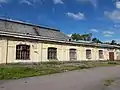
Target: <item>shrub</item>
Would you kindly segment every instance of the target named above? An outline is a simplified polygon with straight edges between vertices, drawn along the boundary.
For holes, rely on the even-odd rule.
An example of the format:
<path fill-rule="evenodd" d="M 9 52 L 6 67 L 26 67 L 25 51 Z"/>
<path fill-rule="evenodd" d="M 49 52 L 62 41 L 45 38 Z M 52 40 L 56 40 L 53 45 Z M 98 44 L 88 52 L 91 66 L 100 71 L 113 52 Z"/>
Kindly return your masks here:
<path fill-rule="evenodd" d="M 118 62 L 114 61 L 109 61 L 108 64 L 118 64 Z"/>

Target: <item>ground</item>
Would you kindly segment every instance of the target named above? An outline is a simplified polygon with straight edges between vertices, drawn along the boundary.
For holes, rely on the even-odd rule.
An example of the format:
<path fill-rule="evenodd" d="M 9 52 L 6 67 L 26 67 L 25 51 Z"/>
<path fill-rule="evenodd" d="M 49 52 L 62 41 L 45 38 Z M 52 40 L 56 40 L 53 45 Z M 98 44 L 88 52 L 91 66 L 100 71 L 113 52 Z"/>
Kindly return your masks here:
<path fill-rule="evenodd" d="M 108 86 L 104 86 L 105 80 L 109 80 L 114 78 L 118 78 L 119 80 L 120 74 L 120 66 L 115 66 L 113 67 L 100 67 L 88 69 L 81 70 L 77 71 L 73 71 L 57 74 L 52 75 L 40 76 L 28 78 L 16 80 L 2 81 L 0 81 L 0 90 L 119 90 L 120 86 L 120 81 L 118 80 L 117 80 L 113 83 L 118 83 Z"/>

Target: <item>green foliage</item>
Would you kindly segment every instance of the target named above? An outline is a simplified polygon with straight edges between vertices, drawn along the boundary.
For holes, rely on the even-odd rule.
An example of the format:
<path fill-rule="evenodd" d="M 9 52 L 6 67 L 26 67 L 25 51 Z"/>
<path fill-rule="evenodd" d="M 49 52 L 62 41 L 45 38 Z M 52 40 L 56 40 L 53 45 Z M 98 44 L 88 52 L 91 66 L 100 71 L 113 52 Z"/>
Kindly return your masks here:
<path fill-rule="evenodd" d="M 41 62 L 41 64 L 49 64 L 54 65 L 58 65 L 62 64 L 62 62 L 56 61 L 51 61 L 49 62 Z"/>
<path fill-rule="evenodd" d="M 98 40 L 100 39 L 94 38 L 91 40 L 95 43 L 102 43 L 102 41 Z"/>
<path fill-rule="evenodd" d="M 105 80 L 104 83 L 105 86 L 109 86 L 115 81 L 113 80 Z"/>
<path fill-rule="evenodd" d="M 75 34 L 71 34 L 73 35 L 71 36 L 73 40 L 77 40 L 75 41 L 82 40 L 87 41 L 91 41 L 92 35 L 92 33 L 80 35 L 81 34 L 73 33 Z"/>
<path fill-rule="evenodd" d="M 80 38 L 80 34 L 73 33 L 75 34 L 71 34 L 73 35 L 71 36 L 73 40 L 77 40 L 75 41 L 82 40 Z"/>
<path fill-rule="evenodd" d="M 117 45 L 116 41 L 114 40 L 112 40 L 110 44 L 113 45 Z"/>
<path fill-rule="evenodd" d="M 120 62 L 114 61 L 108 61 L 108 64 L 112 64 L 119 65 L 120 63 Z"/>
<path fill-rule="evenodd" d="M 35 76 L 47 75 L 51 74 L 64 72 L 68 71 L 77 70 L 83 69 L 87 69 L 95 67 L 106 66 L 116 65 L 120 65 L 120 62 L 118 61 L 93 61 L 95 62 L 88 61 L 90 62 L 84 61 L 73 61 L 69 62 L 45 62 L 37 64 L 32 64 L 26 65 L 28 64 L 18 64 L 0 65 L 0 78 L 1 80 L 10 79 L 16 79 Z"/>

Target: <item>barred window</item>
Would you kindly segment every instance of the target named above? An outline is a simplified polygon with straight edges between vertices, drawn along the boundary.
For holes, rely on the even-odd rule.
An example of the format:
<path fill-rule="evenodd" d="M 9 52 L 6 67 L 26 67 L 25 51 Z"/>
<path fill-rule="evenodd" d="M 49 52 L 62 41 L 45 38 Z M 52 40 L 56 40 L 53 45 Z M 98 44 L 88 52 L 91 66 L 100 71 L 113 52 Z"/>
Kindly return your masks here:
<path fill-rule="evenodd" d="M 48 48 L 48 59 L 57 59 L 57 48 Z"/>
<path fill-rule="evenodd" d="M 103 50 L 99 50 L 99 59 L 103 59 L 104 58 L 103 54 Z"/>
<path fill-rule="evenodd" d="M 86 57 L 87 59 L 91 59 L 92 57 L 92 55 L 91 50 L 87 49 L 89 50 L 86 50 Z"/>
<path fill-rule="evenodd" d="M 76 49 L 71 49 L 69 50 L 70 60 L 77 60 L 77 54 L 76 56 L 77 52 L 76 54 Z"/>
<path fill-rule="evenodd" d="M 30 58 L 30 46 L 29 45 L 19 44 L 21 45 L 17 45 L 16 48 L 16 59 L 19 60 L 29 60 Z"/>

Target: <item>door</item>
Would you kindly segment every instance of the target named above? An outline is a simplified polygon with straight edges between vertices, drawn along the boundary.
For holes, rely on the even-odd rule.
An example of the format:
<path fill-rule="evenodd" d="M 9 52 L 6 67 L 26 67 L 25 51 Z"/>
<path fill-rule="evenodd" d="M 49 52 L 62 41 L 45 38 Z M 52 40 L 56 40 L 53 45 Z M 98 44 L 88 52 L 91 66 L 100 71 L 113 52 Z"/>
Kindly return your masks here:
<path fill-rule="evenodd" d="M 109 52 L 109 60 L 114 60 L 114 52 Z"/>

